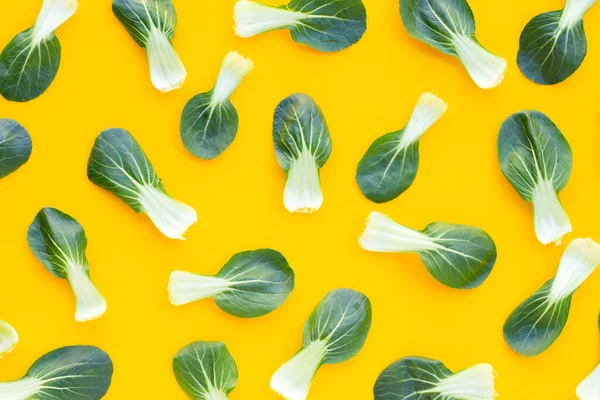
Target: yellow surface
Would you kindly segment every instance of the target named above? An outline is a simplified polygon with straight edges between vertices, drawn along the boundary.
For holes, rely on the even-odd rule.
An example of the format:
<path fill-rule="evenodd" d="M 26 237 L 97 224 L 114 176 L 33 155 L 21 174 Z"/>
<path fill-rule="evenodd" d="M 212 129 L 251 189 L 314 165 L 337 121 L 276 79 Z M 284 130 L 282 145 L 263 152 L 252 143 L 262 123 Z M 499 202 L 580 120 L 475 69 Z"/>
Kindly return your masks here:
<path fill-rule="evenodd" d="M 269 388 L 270 375 L 300 347 L 302 324 L 326 291 L 347 286 L 366 293 L 373 303 L 373 325 L 365 346 L 358 356 L 343 364 L 323 366 L 316 376 L 309 399 L 370 399 L 376 377 L 389 364 L 402 356 L 417 355 L 439 359 L 455 371 L 483 361 L 493 365 L 498 374 L 497 389 L 503 400 L 575 399 L 575 387 L 599 362 L 599 339 L 596 325 L 600 299 L 600 271 L 576 292 L 567 328 L 557 342 L 541 356 L 529 359 L 515 354 L 503 341 L 502 326 L 509 313 L 553 275 L 564 247 L 542 246 L 534 237 L 531 206 L 522 201 L 501 174 L 496 156 L 496 139 L 500 123 L 514 111 L 535 108 L 548 114 L 560 127 L 574 150 L 574 171 L 561 197 L 575 230 L 565 240 L 588 235 L 600 241 L 600 120 L 599 116 L 600 6 L 593 7 L 585 17 L 590 53 L 579 71 L 565 83 L 543 88 L 528 81 L 516 67 L 519 34 L 531 16 L 563 6 L 561 0 L 470 1 L 477 20 L 479 41 L 510 63 L 504 84 L 488 92 L 477 88 L 459 63 L 410 38 L 400 22 L 397 0 L 365 0 L 369 28 L 359 44 L 336 54 L 323 54 L 293 42 L 284 30 L 246 39 L 237 38 L 232 31 L 232 0 L 206 1 L 174 0 L 180 18 L 174 44 L 189 72 L 183 89 L 162 95 L 151 86 L 145 55 L 114 17 L 108 0 L 81 0 L 79 12 L 58 31 L 64 54 L 58 76 L 48 91 L 31 103 L 17 104 L 0 99 L 0 117 L 17 119 L 33 137 L 33 154 L 27 165 L 1 181 L 0 317 L 16 327 L 21 337 L 16 351 L 0 361 L 0 380 L 19 378 L 41 354 L 63 345 L 90 344 L 102 347 L 112 357 L 116 371 L 107 399 L 185 399 L 170 370 L 172 357 L 183 346 L 195 340 L 223 340 L 239 367 L 239 382 L 230 399 L 275 399 Z M 481 226 L 495 239 L 500 256 L 488 280 L 479 289 L 463 292 L 446 288 L 431 278 L 416 255 L 383 255 L 362 251 L 356 242 L 365 218 L 370 211 L 379 210 L 412 227 L 421 228 L 434 220 Z M 296 289 L 282 308 L 263 318 L 243 321 L 223 313 L 209 300 L 177 308 L 169 304 L 166 289 L 169 274 L 174 268 L 213 274 L 237 251 L 267 247 L 282 251 L 297 274 Z M 164 238 L 144 215 L 136 214 L 122 202 L 86 180 L 86 164 L 95 136 L 108 127 L 125 127 L 139 140 L 171 195 L 195 207 L 200 218 L 184 243 Z M 272 114 L 279 101 L 295 91 L 311 94 L 325 113 L 333 139 L 333 154 L 321 173 L 325 205 L 312 216 L 289 215 L 282 205 L 284 174 L 275 161 L 271 135 Z M 403 127 L 420 92 L 435 90 L 450 105 L 447 113 L 421 140 L 421 165 L 415 183 L 404 195 L 386 205 L 375 205 L 362 196 L 354 179 L 356 165 L 371 142 L 380 135 Z M 76 218 L 86 229 L 92 278 L 108 301 L 108 313 L 98 321 L 80 324 L 73 321 L 74 301 L 67 282 L 54 278 L 31 254 L 24 234 L 40 207 L 54 206 Z M 187 99 L 212 87 L 223 56 L 233 49 L 254 60 L 255 68 L 231 98 L 241 117 L 238 136 L 232 146 L 217 160 L 202 161 L 187 153 L 179 138 L 179 117 Z M 35 20 L 41 0 L 4 2 L 0 38 L 2 46 Z"/>

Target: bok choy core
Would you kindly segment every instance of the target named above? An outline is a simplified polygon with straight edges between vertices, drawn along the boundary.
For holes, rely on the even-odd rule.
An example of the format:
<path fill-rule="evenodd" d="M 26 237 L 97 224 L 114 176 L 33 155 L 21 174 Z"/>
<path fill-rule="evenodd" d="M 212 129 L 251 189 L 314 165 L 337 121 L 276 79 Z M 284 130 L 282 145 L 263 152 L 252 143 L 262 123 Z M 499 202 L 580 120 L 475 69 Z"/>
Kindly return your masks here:
<path fill-rule="evenodd" d="M 287 5 L 278 7 L 264 5 L 250 0 L 240 0 L 235 4 L 234 9 L 235 33 L 241 37 L 250 37 L 268 31 L 280 29 L 289 29 L 293 40 L 324 52 L 334 52 L 347 48 L 360 40 L 366 30 L 366 10 L 361 0 L 291 0 Z"/>
<path fill-rule="evenodd" d="M 206 342 L 196 341 L 184 347 L 178 352 L 173 361 L 173 369 L 177 382 L 191 400 L 227 400 L 229 393 L 237 386 L 238 373 L 236 365 L 224 343 L 220 342 Z"/>
<path fill-rule="evenodd" d="M 39 358 L 30 368 L 24 377 L 15 381 L 0 383 L 0 399 L 7 400 L 98 400 L 104 397 L 108 390 L 111 383 L 113 372 L 113 365 L 109 356 L 99 348 L 90 346 L 70 346 L 54 350 Z"/>
<path fill-rule="evenodd" d="M 281 101 L 275 111 L 273 126 L 273 137 L 277 161 L 287 176 L 284 192 L 284 204 L 287 210 L 293 213 L 311 213 L 317 211 L 323 203 L 323 196 L 320 183 L 320 170 L 327 161 L 331 153 L 331 139 L 325 119 L 321 110 L 310 96 L 303 94 L 294 94 Z"/>
<path fill-rule="evenodd" d="M 128 131 L 118 128 L 113 128 L 103 132 L 97 137 L 89 159 L 87 173 L 91 182 L 105 189 L 119 198 L 135 211 L 146 213 L 158 229 L 168 238 L 185 240 L 183 236 L 189 227 L 197 221 L 196 211 L 191 207 L 169 196 L 149 160 L 137 142 Z"/>
<path fill-rule="evenodd" d="M 253 67 L 252 61 L 243 57 L 236 52 L 230 52 L 225 56 L 214 88 L 208 92 L 199 94 L 190 99 L 184 108 L 181 118 L 180 127 L 181 138 L 187 150 L 196 156 L 203 159 L 214 159 L 224 151 L 235 139 L 238 129 L 238 115 L 236 109 L 229 100 L 229 98 L 245 76 L 250 73 Z"/>
<path fill-rule="evenodd" d="M 56 277 L 67 280 L 71 286 L 76 300 L 76 306 L 75 321 L 83 322 L 99 318 L 106 312 L 106 303 L 104 298 L 92 282 L 89 275 L 89 264 L 85 252 L 87 245 L 87 239 L 82 226 L 70 216 L 56 209 L 45 207 L 37 214 L 27 233 L 27 239 L 30 248 L 38 260 Z"/>
<path fill-rule="evenodd" d="M 18 342 L 18 335 L 15 329 L 5 321 L 0 320 L 0 358 L 9 353 L 15 348 Z"/>
<path fill-rule="evenodd" d="M 487 233 L 480 229 L 462 225 L 434 222 L 421 231 L 414 230 L 401 225 L 383 214 L 376 212 L 372 212 L 366 222 L 366 228 L 359 240 L 359 244 L 363 249 L 374 252 L 409 252 L 418 253 L 430 274 L 441 283 L 452 288 L 469 289 L 480 286 L 490 273 L 495 263 L 497 254 L 495 243 Z"/>
<path fill-rule="evenodd" d="M 445 400 L 494 400 L 497 395 L 495 389 L 494 372 L 490 364 L 479 364 L 453 374 L 441 361 L 418 357 L 406 357 L 395 362 L 386 368 L 377 379 L 374 389 L 374 400 L 432 400 L 436 399 Z"/>
<path fill-rule="evenodd" d="M 50 86 L 58 71 L 61 58 L 61 44 L 53 32 L 76 12 L 78 5 L 77 0 L 44 0 L 41 9 L 34 26 L 18 34 L 9 42 L 0 55 L 0 93 L 8 100 L 19 102 L 25 102 L 37 98 Z"/>
<path fill-rule="evenodd" d="M 28 161 L 32 151 L 32 142 L 29 133 L 16 121 L 9 119 L 0 119 L 0 179 L 15 171 Z"/>
<path fill-rule="evenodd" d="M 535 356 L 540 354 L 550 347 L 558 338 L 565 326 L 568 318 L 573 295 L 576 290 L 594 271 L 600 263 L 600 245 L 588 238 L 586 239 L 575 239 L 570 243 L 562 255 L 556 275 L 542 286 L 537 292 L 522 303 L 509 317 L 504 326 L 504 337 L 511 348 L 522 355 L 529 356 Z"/>
<path fill-rule="evenodd" d="M 294 273 L 282 254 L 274 250 L 266 249 L 242 252 L 235 255 L 229 260 L 216 276 L 204 276 L 182 271 L 175 271 L 171 274 L 168 288 L 170 301 L 175 305 L 180 305 L 206 298 L 212 297 L 223 311 L 241 318 L 249 318 L 261 316 L 271 312 L 283 304 L 294 288 Z"/>
<path fill-rule="evenodd" d="M 304 328 L 302 349 L 288 361 L 279 368 L 272 377 L 270 385 L 273 390 L 288 400 L 305 400 L 309 392 L 312 381 L 318 369 L 324 364 L 336 364 L 347 360 L 355 356 L 361 349 L 367 337 L 370 328 L 372 314 L 370 300 L 361 293 L 348 289 L 337 289 L 328 293 L 317 306 L 308 319 Z"/>
<path fill-rule="evenodd" d="M 483 89 L 490 89 L 502 83 L 507 66 L 507 62 L 484 48 L 475 37 L 475 20 L 469 4 L 464 0 L 400 0 L 400 12 L 405 27 L 410 35 L 421 41 L 426 43 L 444 53 L 455 57 L 460 60 L 475 83 Z"/>
<path fill-rule="evenodd" d="M 115 15 L 138 45 L 146 50 L 152 83 L 156 89 L 162 92 L 168 92 L 180 88 L 186 79 L 186 70 L 171 42 L 174 36 L 177 23 L 177 15 L 171 0 L 113 0 L 112 8 Z"/>
<path fill-rule="evenodd" d="M 517 62 L 520 69 L 526 77 L 538 84 L 550 85 L 560 83 L 572 75 L 581 65 L 587 55 L 587 42 L 583 20 L 584 14 L 597 0 L 567 0 L 562 10 L 543 13 L 533 18 L 526 26 L 521 35 Z"/>
<path fill-rule="evenodd" d="M 420 97 L 406 127 L 398 131 L 389 133 L 377 139 L 370 147 L 361 160 L 357 168 L 356 179 L 363 194 L 372 201 L 379 203 L 387 202 L 396 198 L 411 186 L 416 176 L 419 162 L 419 138 L 447 111 L 447 104 L 438 97 L 430 93 L 424 93 Z"/>
<path fill-rule="evenodd" d="M 568 181 L 572 170 L 572 153 L 569 144 L 557 126 L 545 115 L 536 111 L 521 111 L 510 116 L 502 125 L 498 138 L 498 150 L 500 165 L 503 173 L 523 200 L 533 203 L 535 232 L 538 240 L 543 244 L 555 243 L 560 244 L 562 237 L 572 230 L 570 221 L 558 197 L 558 193 L 564 188 Z"/>

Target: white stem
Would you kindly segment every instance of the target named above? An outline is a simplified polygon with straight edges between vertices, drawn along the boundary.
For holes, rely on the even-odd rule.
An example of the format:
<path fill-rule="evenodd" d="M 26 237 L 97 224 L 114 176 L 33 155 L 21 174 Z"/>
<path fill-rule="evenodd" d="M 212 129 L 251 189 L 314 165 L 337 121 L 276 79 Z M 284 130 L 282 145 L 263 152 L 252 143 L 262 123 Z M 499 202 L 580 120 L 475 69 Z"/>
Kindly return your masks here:
<path fill-rule="evenodd" d="M 242 80 L 253 69 L 253 62 L 249 59 L 243 57 L 236 52 L 231 52 L 226 55 L 223 61 L 220 72 L 218 76 L 217 81 L 212 94 L 211 103 L 212 107 L 221 104 L 226 101 L 240 84 Z"/>
<path fill-rule="evenodd" d="M 496 396 L 495 385 L 494 381 L 495 377 L 491 365 L 487 364 L 479 364 L 454 374 L 446 378 L 440 380 L 435 386 L 427 390 L 418 393 L 439 393 L 441 398 L 468 400 L 494 400 Z"/>
<path fill-rule="evenodd" d="M 288 28 L 297 24 L 303 19 L 308 18 L 308 14 L 297 12 L 275 7 L 267 6 L 252 1 L 244 0 L 239 0 L 234 7 L 234 20 L 235 24 L 234 28 L 237 35 L 241 37 L 250 37 L 265 32 L 277 29 Z"/>
<path fill-rule="evenodd" d="M 14 349 L 18 342 L 18 335 L 15 329 L 10 325 L 4 321 L 0 320 L 0 358 L 9 353 Z"/>
<path fill-rule="evenodd" d="M 78 322 L 85 322 L 99 318 L 106 312 L 106 302 L 104 298 L 93 283 L 84 268 L 73 263 L 69 262 L 67 268 L 67 278 L 72 288 L 76 301 L 76 307 L 75 320 Z"/>
<path fill-rule="evenodd" d="M 228 400 L 228 398 L 226 394 L 222 391 L 212 386 L 210 386 L 209 391 L 206 395 L 206 400 Z"/>
<path fill-rule="evenodd" d="M 581 400 L 596 400 L 600 399 L 600 363 L 587 378 L 577 387 L 576 392 L 577 397 Z"/>
<path fill-rule="evenodd" d="M 315 373 L 322 364 L 327 351 L 327 345 L 325 340 L 319 340 L 311 343 L 295 355 L 277 370 L 272 377 L 270 384 L 272 390 L 283 396 L 286 400 L 304 400 L 307 398 Z"/>
<path fill-rule="evenodd" d="M 419 98 L 402 136 L 400 142 L 400 147 L 404 148 L 417 141 L 447 110 L 447 105 L 442 99 L 431 93 L 423 93 Z"/>
<path fill-rule="evenodd" d="M 77 0 L 44 0 L 41 10 L 33 28 L 33 46 L 36 46 L 49 36 L 61 25 L 75 13 L 78 7 Z"/>
<path fill-rule="evenodd" d="M 204 276 L 184 271 L 173 271 L 170 276 L 168 288 L 170 302 L 174 305 L 178 306 L 202 299 L 212 297 L 229 289 L 234 284 L 224 279 L 210 276 Z"/>
<path fill-rule="evenodd" d="M 369 251 L 378 252 L 418 252 L 438 249 L 440 246 L 423 233 L 403 226 L 393 220 L 385 215 L 377 212 L 372 212 L 369 216 L 366 222 L 366 228 L 359 239 L 359 243 L 362 248 Z"/>
<path fill-rule="evenodd" d="M 571 295 L 594 271 L 600 263 L 600 245 L 589 238 L 583 239 L 579 238 L 572 241 L 565 250 L 561 258 L 558 269 L 554 279 L 549 297 L 550 304 L 554 304 Z"/>
<path fill-rule="evenodd" d="M 595 0 L 567 0 L 564 9 L 563 9 L 559 23 L 559 30 L 562 31 L 566 29 L 570 29 L 577 25 L 583 18 L 588 9 L 597 1 Z"/>
<path fill-rule="evenodd" d="M 534 189 L 533 195 L 534 221 L 535 232 L 538 239 L 542 244 L 548 244 L 553 242 L 559 245 L 563 236 L 572 231 L 571 223 L 558 198 L 557 192 L 550 181 L 540 178 Z"/>
<path fill-rule="evenodd" d="M 311 213 L 318 210 L 321 206 L 323 202 L 323 196 L 320 183 L 319 171 L 315 159 L 308 149 L 304 148 L 300 153 L 298 158 L 292 162 L 288 172 L 284 192 L 284 204 L 288 211 L 295 213 Z"/>
<path fill-rule="evenodd" d="M 33 378 L 23 378 L 16 381 L 0 383 L 0 399 L 5 400 L 24 400 L 31 399 L 33 395 L 38 393 L 43 385 L 41 381 Z"/>
<path fill-rule="evenodd" d="M 189 227 L 197 221 L 197 213 L 192 207 L 174 199 L 162 191 L 150 185 L 138 186 L 139 196 L 139 200 L 142 206 L 143 211 L 147 214 L 158 229 L 166 236 L 173 239 L 186 240 L 183 236 Z"/>
<path fill-rule="evenodd" d="M 507 66 L 506 60 L 493 54 L 484 48 L 472 38 L 464 35 L 453 35 L 452 42 L 459 58 L 467 70 L 472 79 L 480 88 L 489 89 L 497 86 L 502 82 Z"/>
<path fill-rule="evenodd" d="M 153 26 L 151 26 L 146 47 L 152 83 L 160 92 L 168 92 L 180 88 L 183 84 L 186 78 L 187 74 L 186 70 L 172 44 L 163 31 Z"/>

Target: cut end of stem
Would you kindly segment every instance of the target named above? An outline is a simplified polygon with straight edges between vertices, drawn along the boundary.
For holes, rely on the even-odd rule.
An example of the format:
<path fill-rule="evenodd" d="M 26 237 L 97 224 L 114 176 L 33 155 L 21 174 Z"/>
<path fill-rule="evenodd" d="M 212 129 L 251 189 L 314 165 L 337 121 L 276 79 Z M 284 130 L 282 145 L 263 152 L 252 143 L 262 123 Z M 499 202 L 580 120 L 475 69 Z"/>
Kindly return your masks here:
<path fill-rule="evenodd" d="M 298 158 L 292 162 L 291 166 L 288 172 L 284 192 L 284 204 L 287 210 L 293 213 L 312 213 L 318 210 L 321 206 L 323 202 L 323 196 L 320 183 L 319 171 L 315 160 L 312 154 L 307 149 L 303 149 L 300 153 Z"/>
<path fill-rule="evenodd" d="M 400 146 L 402 147 L 406 147 L 415 142 L 445 113 L 448 107 L 444 101 L 433 93 L 423 93 L 419 98 L 401 139 Z"/>
<path fill-rule="evenodd" d="M 452 42 L 459 58 L 476 85 L 483 89 L 490 89 L 496 87 L 503 81 L 507 65 L 506 60 L 493 54 L 483 47 L 472 37 L 461 35 L 455 35 Z"/>
<path fill-rule="evenodd" d="M 15 329 L 10 325 L 4 321 L 0 320 L 0 359 L 5 355 L 13 351 L 16 346 L 18 342 L 18 335 Z"/>
<path fill-rule="evenodd" d="M 366 221 L 366 227 L 363 233 L 359 238 L 359 243 L 360 247 L 368 251 L 377 252 L 417 252 L 431 250 L 438 248 L 439 246 L 427 236 L 421 232 L 402 226 L 390 218 L 383 214 L 378 212 L 372 212 Z"/>
<path fill-rule="evenodd" d="M 253 68 L 253 63 L 250 59 L 245 58 L 234 51 L 227 54 L 223 61 L 221 68 L 212 96 L 211 103 L 213 107 L 226 101 L 240 84 L 243 78 L 250 73 Z"/>
<path fill-rule="evenodd" d="M 148 58 L 152 84 L 161 92 L 168 92 L 180 88 L 183 84 L 186 78 L 187 74 L 186 70 L 172 44 L 164 32 L 153 26 L 150 29 L 146 50 Z"/>
<path fill-rule="evenodd" d="M 569 296 L 593 273 L 600 263 L 600 245 L 589 238 L 579 238 L 572 241 L 567 247 L 562 255 L 557 273 L 554 279 L 549 298 L 550 303 L 553 304 Z"/>
<path fill-rule="evenodd" d="M 441 394 L 443 398 L 453 398 L 467 400 L 494 400 L 497 395 L 495 388 L 495 375 L 492 366 L 488 364 L 479 364 L 440 380 L 430 391 Z"/>
<path fill-rule="evenodd" d="M 142 210 L 148 215 L 156 227 L 166 236 L 173 239 L 185 240 L 184 235 L 190 226 L 197 222 L 198 217 L 196 211 L 188 205 L 174 199 L 162 191 L 150 185 L 139 186 L 139 200 L 142 206 Z"/>
<path fill-rule="evenodd" d="M 204 276 L 184 271 L 173 271 L 170 276 L 168 288 L 170 303 L 176 306 L 182 305 L 206 298 L 213 297 L 229 289 L 232 285 L 229 281 L 216 277 L 208 276 Z"/>
<path fill-rule="evenodd" d="M 33 29 L 33 44 L 34 46 L 38 44 L 50 35 L 76 12 L 78 5 L 77 0 L 44 0 L 42 7 Z"/>
<path fill-rule="evenodd" d="M 545 179 L 539 179 L 533 193 L 534 217 L 534 224 L 536 236 L 541 243 L 545 245 L 551 243 L 560 244 L 563 236 L 572 231 L 572 227 L 569 219 L 560 202 L 558 195 L 551 182 Z"/>
<path fill-rule="evenodd" d="M 251 37 L 261 33 L 277 29 L 287 28 L 297 24 L 303 19 L 307 18 L 307 14 L 291 11 L 276 7 L 267 6 L 248 0 L 239 0 L 234 7 L 234 29 L 237 36 L 244 37 Z"/>

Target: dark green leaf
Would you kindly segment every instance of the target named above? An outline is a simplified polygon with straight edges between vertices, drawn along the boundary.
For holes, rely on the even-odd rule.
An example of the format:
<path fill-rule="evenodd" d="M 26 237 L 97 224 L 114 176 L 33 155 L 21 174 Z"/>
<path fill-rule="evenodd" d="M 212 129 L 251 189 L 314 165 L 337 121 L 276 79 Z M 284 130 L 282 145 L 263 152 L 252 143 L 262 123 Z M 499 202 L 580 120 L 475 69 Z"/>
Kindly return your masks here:
<path fill-rule="evenodd" d="M 23 126 L 11 119 L 0 119 L 0 178 L 4 177 L 15 171 L 29 160 L 32 149 L 32 144 L 30 136 Z"/>
<path fill-rule="evenodd" d="M 152 28 L 156 28 L 163 32 L 169 41 L 173 39 L 177 23 L 177 18 L 176 11 L 171 0 L 112 0 L 112 6 L 113 12 L 139 46 L 146 48 Z"/>

